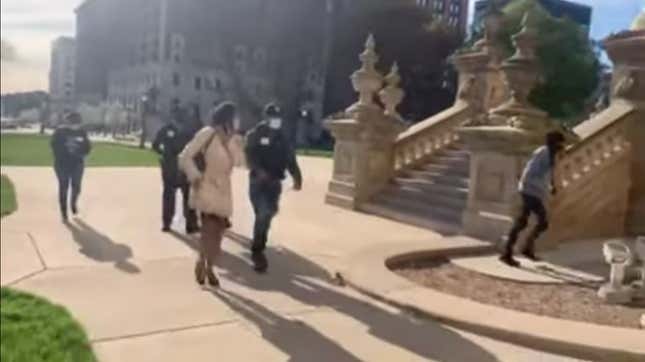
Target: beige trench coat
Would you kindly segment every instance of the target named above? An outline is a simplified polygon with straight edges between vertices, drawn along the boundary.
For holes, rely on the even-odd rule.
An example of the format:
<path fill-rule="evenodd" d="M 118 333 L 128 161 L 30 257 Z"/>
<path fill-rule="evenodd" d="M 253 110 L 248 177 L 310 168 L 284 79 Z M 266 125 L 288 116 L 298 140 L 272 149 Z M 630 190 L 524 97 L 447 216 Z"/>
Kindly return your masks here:
<path fill-rule="evenodd" d="M 231 178 L 234 166 L 239 166 L 243 159 L 242 143 L 238 136 L 228 137 L 211 127 L 203 127 L 180 154 L 178 160 L 180 169 L 184 172 L 191 183 L 190 206 L 200 212 L 215 215 L 226 218 L 231 218 L 233 211 Z M 200 152 L 204 152 L 205 169 L 202 174 L 193 160 Z"/>

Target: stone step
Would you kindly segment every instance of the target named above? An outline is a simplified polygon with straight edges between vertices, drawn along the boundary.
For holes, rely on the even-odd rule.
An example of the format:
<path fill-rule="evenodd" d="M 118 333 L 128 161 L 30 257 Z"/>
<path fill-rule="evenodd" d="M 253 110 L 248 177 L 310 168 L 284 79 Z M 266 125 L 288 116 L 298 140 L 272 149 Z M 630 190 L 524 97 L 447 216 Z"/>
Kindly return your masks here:
<path fill-rule="evenodd" d="M 422 200 L 418 200 L 411 202 L 407 199 L 395 194 L 385 194 L 378 197 L 374 200 L 377 203 L 388 206 L 392 208 L 403 210 L 410 213 L 415 213 L 422 216 L 427 215 L 432 218 L 441 219 L 447 221 L 458 223 L 461 218 L 464 208 L 457 206 L 443 206 L 435 204 L 427 203 Z"/>
<path fill-rule="evenodd" d="M 443 155 L 450 157 L 466 159 L 470 159 L 470 153 L 468 150 L 456 148 L 449 148 L 442 150 L 439 154 L 440 156 Z"/>
<path fill-rule="evenodd" d="M 447 216 L 440 212 L 438 212 L 439 208 L 435 208 L 429 207 L 422 210 L 412 207 L 407 203 L 401 205 L 393 202 L 375 201 L 361 206 L 362 211 L 389 219 L 400 222 L 432 230 L 444 234 L 458 234 L 461 230 L 461 217 L 454 214 Z"/>
<path fill-rule="evenodd" d="M 435 163 L 431 162 L 418 168 L 419 171 L 425 171 L 434 173 L 438 173 L 448 175 L 452 175 L 460 177 L 469 178 L 470 171 L 469 167 L 456 167 L 451 165 L 447 165 Z"/>
<path fill-rule="evenodd" d="M 354 193 L 354 184 L 337 180 L 332 180 L 329 185 L 329 192 L 337 194 L 348 197 L 352 196 Z"/>
<path fill-rule="evenodd" d="M 403 176 L 404 177 L 415 179 L 419 179 L 431 181 L 435 183 L 463 188 L 468 188 L 469 184 L 469 178 L 452 174 L 447 174 L 438 172 L 434 172 L 421 170 L 411 170 L 404 173 Z"/>
<path fill-rule="evenodd" d="M 467 198 L 467 194 L 449 194 L 438 192 L 429 192 L 412 187 L 400 186 L 395 186 L 393 185 L 386 189 L 384 193 L 386 195 L 391 195 L 405 200 L 408 202 L 420 202 L 428 205 L 432 205 L 441 207 L 445 207 L 463 209 L 466 207 Z"/>
<path fill-rule="evenodd" d="M 438 155 L 433 157 L 429 164 L 434 164 L 443 165 L 451 167 L 466 169 L 470 167 L 470 162 L 469 158 L 458 156 L 442 155 Z"/>
<path fill-rule="evenodd" d="M 431 193 L 442 194 L 453 197 L 463 198 L 463 199 L 467 198 L 468 192 L 468 187 L 457 187 L 459 186 L 441 184 L 424 179 L 396 178 L 394 181 L 394 185 L 415 189 L 427 193 Z"/>

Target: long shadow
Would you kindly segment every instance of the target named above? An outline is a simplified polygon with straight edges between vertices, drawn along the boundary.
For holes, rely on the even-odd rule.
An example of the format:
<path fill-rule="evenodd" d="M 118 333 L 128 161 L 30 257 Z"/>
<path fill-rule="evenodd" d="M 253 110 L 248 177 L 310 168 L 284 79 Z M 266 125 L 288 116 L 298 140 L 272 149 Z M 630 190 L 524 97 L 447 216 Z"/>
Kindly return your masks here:
<path fill-rule="evenodd" d="M 127 245 L 115 243 L 111 239 L 83 221 L 78 219 L 73 223 L 67 223 L 66 226 L 71 233 L 74 240 L 80 247 L 80 252 L 89 258 L 102 263 L 114 263 L 115 268 L 127 273 L 139 273 L 140 269 L 129 260 L 133 257 L 132 249 Z"/>
<path fill-rule="evenodd" d="M 199 242 L 198 240 L 189 236 L 175 231 L 170 231 L 170 235 L 179 240 L 185 244 L 194 251 L 194 252 L 199 253 L 200 249 Z"/>
<path fill-rule="evenodd" d="M 305 323 L 285 318 L 258 303 L 233 292 L 220 290 L 213 292 L 222 302 L 238 313 L 245 319 L 254 324 L 260 329 L 263 338 L 289 356 L 289 361 L 311 361 L 315 360 L 322 361 L 349 362 L 359 362 L 360 360 L 333 341 Z"/>
<path fill-rule="evenodd" d="M 371 335 L 386 342 L 400 347 L 417 355 L 434 360 L 450 362 L 455 361 L 469 361 L 492 362 L 497 360 L 491 353 L 451 330 L 431 321 L 414 320 L 403 312 L 393 313 L 369 303 L 349 296 L 327 282 L 329 275 L 323 268 L 299 255 L 283 248 L 279 251 L 269 250 L 271 264 L 269 275 L 257 275 L 250 269 L 247 261 L 236 255 L 224 253 L 219 263 L 226 271 L 224 275 L 227 279 L 256 290 L 284 293 L 294 299 L 308 305 L 329 308 L 359 321 L 368 327 Z M 234 241 L 246 246 L 246 242 L 234 239 Z M 288 343 L 279 340 L 272 343 Z M 309 357 L 301 360 L 311 360 L 311 353 Z M 325 361 L 335 359 L 320 359 Z"/>

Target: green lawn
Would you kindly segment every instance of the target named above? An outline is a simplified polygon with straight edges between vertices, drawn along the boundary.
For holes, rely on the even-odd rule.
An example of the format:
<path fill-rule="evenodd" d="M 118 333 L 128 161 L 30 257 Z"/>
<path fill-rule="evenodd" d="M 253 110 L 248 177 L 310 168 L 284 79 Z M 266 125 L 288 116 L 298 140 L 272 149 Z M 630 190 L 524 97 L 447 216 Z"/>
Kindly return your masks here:
<path fill-rule="evenodd" d="M 9 179 L 4 175 L 0 175 L 0 217 L 3 217 L 12 213 L 17 209 L 17 206 L 15 192 L 13 185 Z"/>
<path fill-rule="evenodd" d="M 93 362 L 97 361 L 87 337 L 82 328 L 63 307 L 53 305 L 44 299 L 6 288 L 1 288 L 0 293 L 0 359 L 4 362 Z"/>
<path fill-rule="evenodd" d="M 53 163 L 53 158 L 50 146 L 50 136 L 35 135 L 4 134 L 0 136 L 0 163 L 4 166 L 51 166 Z M 142 150 L 133 146 L 120 145 L 115 143 L 93 143 L 92 151 L 86 161 L 86 165 L 90 167 L 130 167 L 139 166 L 143 167 L 154 166 L 158 166 L 158 158 L 151 150 Z"/>

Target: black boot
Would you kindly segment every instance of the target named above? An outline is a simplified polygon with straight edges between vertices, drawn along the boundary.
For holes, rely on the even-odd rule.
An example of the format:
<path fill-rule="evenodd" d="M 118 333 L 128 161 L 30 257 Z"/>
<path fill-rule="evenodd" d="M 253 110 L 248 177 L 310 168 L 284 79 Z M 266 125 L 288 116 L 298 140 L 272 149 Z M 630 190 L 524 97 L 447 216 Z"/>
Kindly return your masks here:
<path fill-rule="evenodd" d="M 267 272 L 268 268 L 268 261 L 264 253 L 265 252 L 253 252 L 252 256 L 252 260 L 254 264 L 254 270 L 258 273 L 262 274 Z"/>
<path fill-rule="evenodd" d="M 520 264 L 517 260 L 513 258 L 512 254 L 509 254 L 507 253 L 500 256 L 499 260 L 503 262 L 505 264 L 511 267 L 515 267 L 515 268 L 520 266 Z"/>

